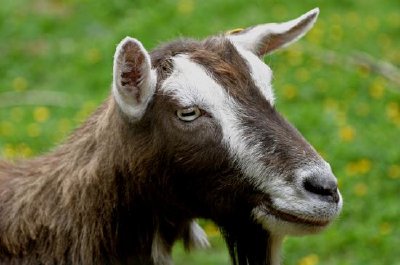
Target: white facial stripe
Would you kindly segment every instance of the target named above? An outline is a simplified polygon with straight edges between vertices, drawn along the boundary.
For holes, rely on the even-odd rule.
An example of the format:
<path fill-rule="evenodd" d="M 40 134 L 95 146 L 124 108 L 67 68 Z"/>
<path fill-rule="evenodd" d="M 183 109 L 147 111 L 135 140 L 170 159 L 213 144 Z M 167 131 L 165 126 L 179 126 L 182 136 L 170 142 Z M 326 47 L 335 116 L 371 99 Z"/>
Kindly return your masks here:
<path fill-rule="evenodd" d="M 239 104 L 232 98 L 228 94 L 224 88 L 220 85 L 209 75 L 203 67 L 192 61 L 186 56 L 179 56 L 173 59 L 174 69 L 173 73 L 165 81 L 160 92 L 172 95 L 183 106 L 191 106 L 196 105 L 208 111 L 219 124 L 222 130 L 223 142 L 227 147 L 232 159 L 237 163 L 239 168 L 251 183 L 266 193 L 270 195 L 273 201 L 273 206 L 282 211 L 303 216 L 309 216 L 317 218 L 330 219 L 336 215 L 341 207 L 341 203 L 333 209 L 331 204 L 322 202 L 318 200 L 312 200 L 306 196 L 300 196 L 298 192 L 303 189 L 302 184 L 297 181 L 289 183 L 284 176 L 279 175 L 275 170 L 264 165 L 262 160 L 269 152 L 273 152 L 274 146 L 267 150 L 260 144 L 254 144 L 254 141 L 251 142 L 245 132 L 240 119 L 244 112 Z M 264 214 L 255 209 L 254 215 L 257 220 L 262 223 L 266 222 L 266 228 L 271 228 L 275 231 L 282 222 L 278 219 L 271 217 L 264 220 Z M 291 228 L 285 227 L 294 233 L 298 230 L 297 226 L 293 227 L 288 223 Z M 323 166 L 315 165 L 314 171 Z M 323 168 L 329 169 L 325 163 Z M 299 181 L 304 178 L 298 177 Z"/>
<path fill-rule="evenodd" d="M 304 176 L 309 176 L 313 172 L 331 172 L 330 166 L 322 158 L 319 164 L 309 164 L 307 168 L 300 169 L 296 174 L 296 181 L 293 183 L 288 183 L 283 176 L 279 176 L 274 172 L 268 172 L 268 168 L 256 162 L 251 168 L 248 168 L 250 174 L 258 174 L 254 176 L 262 176 L 269 181 L 261 181 L 258 186 L 270 195 L 274 205 L 278 209 L 285 210 L 300 216 L 313 216 L 325 219 L 331 219 L 336 216 L 342 205 L 342 200 L 340 199 L 337 209 L 328 203 L 324 203 L 318 200 L 312 200 L 307 196 L 301 196 L 297 191 L 303 187 Z M 274 99 L 272 87 L 270 83 L 272 78 L 272 70 L 255 55 L 251 52 L 237 46 L 236 47 L 239 53 L 247 61 L 251 68 L 252 77 L 256 85 L 272 106 L 274 103 Z M 249 161 L 250 165 L 255 162 Z M 301 175 L 299 171 L 304 171 Z M 271 150 L 275 149 L 272 145 Z M 259 148 L 255 150 L 261 150 Z"/>
<path fill-rule="evenodd" d="M 255 145 L 248 142 L 239 119 L 239 114 L 242 108 L 228 94 L 225 89 L 218 84 L 212 77 L 208 75 L 204 68 L 187 58 L 187 56 L 181 55 L 173 59 L 174 63 L 174 70 L 170 77 L 166 79 L 161 90 L 162 93 L 172 94 L 179 103 L 183 106 L 189 106 L 196 105 L 206 109 L 219 123 L 222 129 L 223 139 L 232 157 L 239 165 L 246 175 L 250 177 L 252 181 L 261 186 L 262 178 L 268 171 L 259 160 L 263 153 L 261 146 Z"/>
<path fill-rule="evenodd" d="M 236 45 L 235 47 L 239 53 L 247 62 L 250 67 L 251 76 L 255 84 L 259 89 L 264 96 L 270 103 L 272 105 L 274 105 L 274 94 L 272 88 L 271 82 L 272 78 L 272 70 L 253 53 L 241 47 Z"/>
<path fill-rule="evenodd" d="M 162 88 L 162 92 L 171 93 L 176 100 L 184 107 L 196 105 L 200 107 L 205 108 L 208 110 L 222 106 L 226 96 L 223 90 L 205 71 L 201 66 L 189 60 L 186 55 L 181 55 L 173 58 L 174 69 L 173 73 L 165 80 Z"/>

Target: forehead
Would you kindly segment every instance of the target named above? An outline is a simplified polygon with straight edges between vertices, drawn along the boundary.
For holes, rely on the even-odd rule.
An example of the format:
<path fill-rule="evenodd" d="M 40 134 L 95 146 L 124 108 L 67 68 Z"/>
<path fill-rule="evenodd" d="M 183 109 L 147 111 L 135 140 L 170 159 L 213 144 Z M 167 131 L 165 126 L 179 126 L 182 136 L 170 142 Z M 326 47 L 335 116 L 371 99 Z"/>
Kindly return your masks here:
<path fill-rule="evenodd" d="M 160 89 L 164 92 L 171 94 L 183 104 L 187 105 L 194 104 L 200 105 L 210 103 L 216 103 L 215 99 L 228 95 L 230 98 L 243 103 L 249 103 L 260 100 L 262 98 L 267 100 L 272 105 L 274 100 L 271 85 L 272 73 L 269 67 L 262 62 L 259 58 L 252 53 L 235 46 L 228 40 L 222 37 L 213 37 L 202 42 L 188 41 L 180 41 L 169 44 L 156 50 L 152 55 L 153 65 L 157 70 L 159 77 L 159 83 L 163 83 Z"/>

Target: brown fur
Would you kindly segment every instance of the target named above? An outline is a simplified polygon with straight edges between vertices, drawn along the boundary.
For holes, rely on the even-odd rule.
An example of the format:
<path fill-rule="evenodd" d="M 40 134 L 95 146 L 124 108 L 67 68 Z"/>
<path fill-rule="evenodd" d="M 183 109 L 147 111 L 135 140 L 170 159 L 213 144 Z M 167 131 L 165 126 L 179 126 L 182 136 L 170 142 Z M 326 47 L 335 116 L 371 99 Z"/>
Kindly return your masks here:
<path fill-rule="evenodd" d="M 228 167 L 226 155 L 220 145 L 220 133 L 217 124 L 207 124 L 207 134 L 214 134 L 213 141 L 190 144 L 192 137 L 169 135 L 170 141 L 165 141 L 170 125 L 163 117 L 166 110 L 176 108 L 173 99 L 158 94 L 154 99 L 148 111 L 140 122 L 133 123 L 120 111 L 112 97 L 105 102 L 84 124 L 73 133 L 65 143 L 46 155 L 29 160 L 12 163 L 0 161 L 0 264 L 96 264 L 104 262 L 110 263 L 153 264 L 154 260 L 151 256 L 151 246 L 156 234 L 160 234 L 166 253 L 170 252 L 173 243 L 178 237 L 189 238 L 187 225 L 192 218 L 200 216 L 211 217 L 210 209 L 206 210 L 203 202 L 198 201 L 204 195 L 205 186 L 201 194 L 187 203 L 183 203 L 189 194 L 177 192 L 183 184 L 171 185 L 172 181 L 176 182 L 187 175 L 193 175 L 194 171 L 212 176 L 223 168 Z M 152 58 L 161 77 L 159 83 L 171 72 L 169 63 L 170 54 L 187 52 L 195 46 L 194 42 L 179 42 L 176 49 L 156 50 Z M 186 156 L 200 146 L 196 157 Z M 184 168 L 167 168 L 177 162 Z M 209 160 L 213 156 L 215 163 L 209 170 Z M 212 203 L 215 199 L 212 194 L 205 200 Z M 220 204 L 216 203 L 216 210 L 224 204 L 222 200 Z"/>
<path fill-rule="evenodd" d="M 270 239 L 269 233 L 251 219 L 251 210 L 262 202 L 268 204 L 271 198 L 247 181 L 230 157 L 227 148 L 222 142 L 221 128 L 214 120 L 207 117 L 200 117 L 202 123 L 184 124 L 176 118 L 175 111 L 181 107 L 170 95 L 157 94 L 157 90 L 141 121 L 133 122 L 119 110 L 113 97 L 109 98 L 65 143 L 46 155 L 30 160 L 12 163 L 0 161 L 0 264 L 118 264 L 159 265 L 167 263 L 173 243 L 180 238 L 189 238 L 188 226 L 192 219 L 197 217 L 208 218 L 216 222 L 223 231 L 235 264 L 269 264 L 270 251 L 267 247 Z M 213 38 L 202 42 L 182 40 L 162 46 L 151 53 L 152 65 L 158 72 L 157 89 L 172 71 L 171 57 L 184 53 L 200 64 L 242 105 L 247 107 L 248 115 L 243 116 L 243 125 L 251 136 L 255 136 L 256 132 L 265 132 L 261 138 L 253 137 L 268 150 L 272 137 L 283 144 L 265 163 L 275 163 L 277 169 L 293 170 L 302 162 L 293 158 L 297 155 L 295 147 L 300 146 L 312 157 L 314 152 L 300 135 L 263 98 L 251 79 L 247 64 L 230 43 L 223 38 Z M 131 76 L 139 76 L 138 72 L 133 71 Z M 154 252 L 161 254 L 155 259 Z M 263 118 L 265 122 L 255 123 Z"/>
<path fill-rule="evenodd" d="M 105 261 L 111 262 L 115 259 L 120 261 L 132 259 L 122 252 L 128 251 L 123 244 L 124 236 L 118 233 L 126 233 L 119 222 L 120 215 L 129 215 L 129 207 L 135 203 L 136 197 L 145 202 L 150 194 L 162 187 L 154 183 L 152 189 L 147 188 L 149 162 L 154 166 L 154 148 L 148 148 L 152 138 L 144 128 L 132 128 L 132 124 L 127 123 L 119 113 L 114 101 L 110 99 L 102 105 L 90 119 L 69 138 L 67 142 L 49 154 L 29 161 L 19 161 L 15 164 L 0 162 L 0 185 L 1 189 L 0 220 L 0 264 L 98 264 Z M 143 257 L 149 252 L 153 235 L 149 234 L 148 247 L 142 246 Z M 151 263 L 148 253 L 143 260 L 144 264 Z M 126 220 L 140 218 L 133 213 Z M 173 239 L 181 231 L 171 232 Z M 140 261 L 141 255 L 132 251 L 133 255 L 137 255 Z M 133 137 L 132 131 L 139 132 Z M 152 223 L 157 220 L 147 220 Z"/>

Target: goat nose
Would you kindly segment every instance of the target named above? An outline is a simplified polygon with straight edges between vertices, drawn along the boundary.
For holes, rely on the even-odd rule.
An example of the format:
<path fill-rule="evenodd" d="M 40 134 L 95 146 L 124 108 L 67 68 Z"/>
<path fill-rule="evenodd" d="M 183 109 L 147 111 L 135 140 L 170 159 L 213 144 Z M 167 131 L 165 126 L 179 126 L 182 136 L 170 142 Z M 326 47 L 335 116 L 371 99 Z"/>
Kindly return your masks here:
<path fill-rule="evenodd" d="M 319 199 L 331 202 L 339 203 L 340 198 L 338 191 L 338 188 L 336 180 L 330 176 L 329 177 L 325 176 L 315 176 L 315 175 L 309 177 L 305 179 L 303 184 L 305 189 L 306 190 L 311 193 L 314 194 L 318 195 Z"/>

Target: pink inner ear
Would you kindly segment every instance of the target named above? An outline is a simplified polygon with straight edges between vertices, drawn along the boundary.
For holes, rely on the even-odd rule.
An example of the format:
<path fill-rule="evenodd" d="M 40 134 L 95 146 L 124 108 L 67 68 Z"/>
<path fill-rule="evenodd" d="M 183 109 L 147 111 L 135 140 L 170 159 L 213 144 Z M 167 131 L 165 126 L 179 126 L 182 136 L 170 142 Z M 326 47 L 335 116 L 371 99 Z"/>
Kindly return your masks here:
<path fill-rule="evenodd" d="M 121 85 L 124 89 L 126 93 L 132 95 L 135 99 L 137 103 L 141 103 L 140 90 L 140 86 L 143 80 L 143 74 L 141 70 L 144 63 L 145 63 L 145 59 L 144 55 L 141 51 L 139 46 L 135 43 L 129 42 L 123 48 L 123 65 L 121 73 Z"/>

